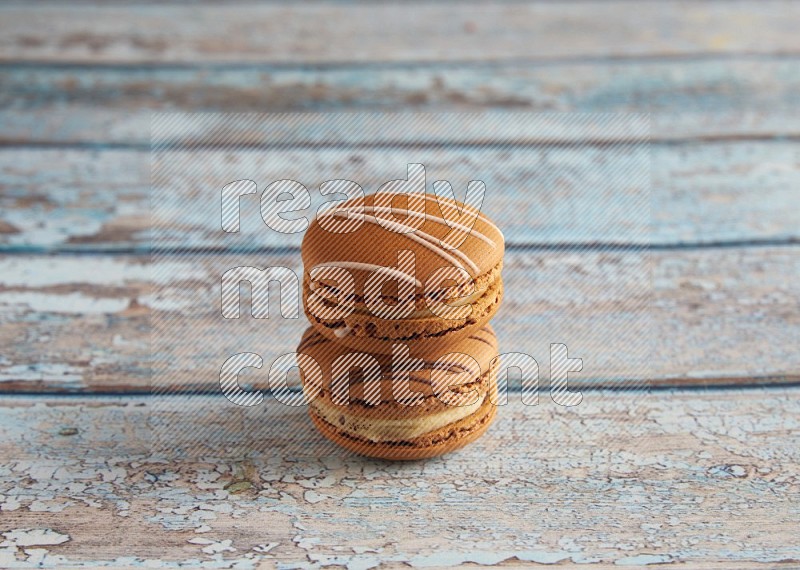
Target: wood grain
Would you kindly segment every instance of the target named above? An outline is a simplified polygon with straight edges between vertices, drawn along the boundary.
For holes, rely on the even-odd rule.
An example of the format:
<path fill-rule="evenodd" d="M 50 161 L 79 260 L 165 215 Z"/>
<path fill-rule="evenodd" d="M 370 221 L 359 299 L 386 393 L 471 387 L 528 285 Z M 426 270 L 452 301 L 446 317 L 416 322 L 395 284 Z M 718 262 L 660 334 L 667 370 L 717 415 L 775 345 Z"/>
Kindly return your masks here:
<path fill-rule="evenodd" d="M 0 5 L 0 393 L 0 567 L 199 566 L 222 568 L 392 568 L 593 564 L 598 569 L 675 563 L 694 568 L 788 568 L 800 565 L 800 352 L 800 251 L 797 218 L 800 63 L 800 2 L 574 2 L 484 5 L 419 2 L 409 6 L 341 2 L 279 3 L 105 3 L 90 0 L 69 6 L 45 2 Z M 495 133 L 514 148 L 490 156 L 509 176 L 489 180 L 504 191 L 486 210 L 507 225 L 506 303 L 495 322 L 503 351 L 522 350 L 540 359 L 546 388 L 548 342 L 565 342 L 585 368 L 570 381 L 585 397 L 575 409 L 556 406 L 543 390 L 539 406 L 525 406 L 514 389 L 491 431 L 473 446 L 442 459 L 399 465 L 346 456 L 319 438 L 301 408 L 280 407 L 271 397 L 255 409 L 235 407 L 217 395 L 211 367 L 235 343 L 262 354 L 266 361 L 294 348 L 303 321 L 242 319 L 228 336 L 217 334 L 214 299 L 221 271 L 240 263 L 297 267 L 299 236 L 280 242 L 270 231 L 238 246 L 262 248 L 249 257 L 212 252 L 214 238 L 203 224 L 180 225 L 176 241 L 185 251 L 153 266 L 148 255 L 150 112 L 392 110 L 400 109 L 652 113 L 652 256 L 636 249 L 643 224 L 615 209 L 609 187 L 576 200 L 576 189 L 589 187 L 588 164 L 601 181 L 614 173 L 597 152 L 605 140 L 538 132 L 531 138 Z M 362 139 L 327 142 L 306 156 L 290 148 L 273 164 L 263 130 L 245 139 L 269 166 L 258 173 L 266 179 L 294 176 L 315 190 L 322 180 L 363 171 L 366 184 L 376 185 L 379 167 L 407 156 L 360 148 Z M 543 218 L 531 196 L 543 163 L 556 164 L 570 175 L 557 181 L 551 169 L 546 198 L 594 211 L 594 223 L 577 225 L 564 213 Z M 157 349 L 167 341 L 178 347 L 175 398 L 149 396 L 153 324 Z M 182 204 L 217 190 L 231 165 L 211 159 L 205 178 L 180 175 L 169 181 Z M 461 165 L 446 155 L 430 166 L 460 189 L 487 155 L 475 152 Z M 409 132 L 410 141 L 436 143 L 436 129 Z M 630 390 L 647 377 L 656 389 L 648 395 Z M 251 388 L 266 388 L 262 375 L 244 377 Z M 464 138 L 472 145 L 477 134 L 465 120 Z M 175 280 L 167 291 L 157 282 L 170 274 Z"/>
<path fill-rule="evenodd" d="M 255 62 L 324 64 L 346 61 L 355 62 L 492 61 L 511 58 L 546 60 L 570 58 L 618 58 L 712 54 L 797 54 L 800 47 L 794 24 L 800 17 L 800 7 L 789 1 L 732 3 L 716 1 L 698 3 L 670 2 L 647 3 L 633 11 L 625 1 L 599 3 L 590 1 L 565 3 L 462 5 L 456 12 L 448 3 L 428 2 L 415 3 L 413 8 L 387 4 L 360 5 L 334 2 L 309 2 L 287 7 L 270 3 L 168 5 L 154 4 L 131 8 L 92 2 L 77 6 L 44 5 L 33 11 L 23 5 L 5 5 L 0 13 L 0 59 L 7 61 L 130 62 Z"/>
<path fill-rule="evenodd" d="M 488 185 L 484 212 L 500 221 L 509 244 L 652 243 L 659 246 L 729 242 L 791 241 L 800 238 L 796 221 L 796 189 L 800 183 L 800 151 L 795 143 L 751 141 L 730 143 L 700 143 L 686 146 L 654 145 L 650 148 L 650 201 L 642 187 L 637 190 L 641 209 L 619 198 L 626 181 L 620 177 L 625 165 L 646 169 L 643 159 L 628 158 L 601 148 L 552 149 L 542 148 L 450 150 L 442 151 L 368 149 L 268 150 L 199 153 L 190 160 L 195 166 L 169 175 L 163 182 L 181 208 L 191 203 L 201 213 L 216 202 L 219 189 L 233 179 L 257 179 L 260 191 L 275 179 L 292 178 L 308 186 L 314 213 L 323 200 L 317 188 L 322 181 L 342 177 L 358 181 L 369 192 L 387 180 L 404 176 L 407 161 L 425 157 L 429 187 L 434 179 L 450 179 L 459 194 L 469 179 L 480 178 Z M 123 150 L 60 150 L 5 149 L 0 152 L 0 248 L 6 251 L 29 252 L 86 251 L 148 251 L 150 223 L 150 152 Z M 177 224 L 173 245 L 185 248 L 229 248 L 243 243 L 261 247 L 296 247 L 303 236 L 278 234 L 265 226 L 254 208 L 244 207 L 242 241 L 221 240 L 214 211 Z"/>
<path fill-rule="evenodd" d="M 800 356 L 796 349 L 800 331 L 796 302 L 800 291 L 800 246 L 657 251 L 650 255 L 631 251 L 508 251 L 505 263 L 506 301 L 494 322 L 503 352 L 524 351 L 540 362 L 543 387 L 549 374 L 549 343 L 566 342 L 573 356 L 584 359 L 584 373 L 571 375 L 574 385 L 636 387 L 649 377 L 653 386 L 694 386 L 791 383 L 800 381 Z M 285 266 L 300 272 L 298 253 L 272 254 L 259 252 L 254 255 L 210 255 L 168 258 L 156 264 L 157 287 L 148 258 L 127 256 L 10 256 L 0 262 L 0 340 L 5 348 L 0 367 L 0 390 L 14 392 L 149 392 L 150 386 L 152 311 L 157 311 L 162 325 L 171 316 L 178 317 L 155 338 L 158 348 L 172 342 L 178 372 L 171 383 L 159 385 L 162 389 L 218 391 L 218 368 L 229 355 L 246 350 L 261 354 L 267 365 L 284 352 L 293 352 L 305 325 L 303 320 L 246 318 L 226 325 L 218 316 L 218 281 L 224 271 L 238 265 Z M 250 375 L 243 383 L 265 388 L 266 373 Z M 649 290 L 651 264 L 653 291 Z"/>
<path fill-rule="evenodd" d="M 578 407 L 566 408 L 544 403 L 531 408 L 514 399 L 499 411 L 497 421 L 482 439 L 460 452 L 431 461 L 400 464 L 368 460 L 340 453 L 319 439 L 302 409 L 265 404 L 252 422 L 247 419 L 254 410 L 202 399 L 187 402 L 178 421 L 198 435 L 220 421 L 232 428 L 225 439 L 205 439 L 215 450 L 201 459 L 178 460 L 149 453 L 153 398 L 7 398 L 0 402 L 0 504 L 6 540 L 0 546 L 0 564 L 150 566 L 157 561 L 221 567 L 373 567 L 382 562 L 390 567 L 452 566 L 465 561 L 490 566 L 580 563 L 605 568 L 624 565 L 683 564 L 696 568 L 794 567 L 799 563 L 797 505 L 800 489 L 800 388 L 658 392 L 645 397 L 595 391 Z"/>
<path fill-rule="evenodd" d="M 258 65 L 195 67 L 171 66 L 72 66 L 8 64 L 0 68 L 0 143 L 10 145 L 100 144 L 149 145 L 152 111 L 220 112 L 249 112 L 409 110 L 473 110 L 491 108 L 526 110 L 536 112 L 623 113 L 651 113 L 651 138 L 655 140 L 796 136 L 800 133 L 795 99 L 800 87 L 800 64 L 796 59 L 716 57 L 689 61 L 663 60 L 590 62 L 580 61 L 546 64 L 507 62 L 488 64 L 423 64 L 411 66 L 338 66 L 333 68 L 265 67 Z"/>

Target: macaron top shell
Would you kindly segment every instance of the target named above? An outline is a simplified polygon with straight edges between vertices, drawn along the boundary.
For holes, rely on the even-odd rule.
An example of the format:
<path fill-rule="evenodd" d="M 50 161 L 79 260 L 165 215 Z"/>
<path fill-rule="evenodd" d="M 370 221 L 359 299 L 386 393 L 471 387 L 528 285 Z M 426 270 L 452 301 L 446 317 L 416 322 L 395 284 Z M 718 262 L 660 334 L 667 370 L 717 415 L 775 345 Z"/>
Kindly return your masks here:
<path fill-rule="evenodd" d="M 361 353 L 357 350 L 332 341 L 311 328 L 306 331 L 297 350 L 307 397 L 314 398 L 321 394 L 327 400 L 331 400 L 333 387 L 337 383 L 348 384 L 349 403 L 372 404 L 364 406 L 364 412 L 370 416 L 369 408 L 374 408 L 375 414 L 384 416 L 394 411 L 402 417 L 427 413 L 434 409 L 447 408 L 448 402 L 440 402 L 432 385 L 432 372 L 437 365 L 447 371 L 447 384 L 457 392 L 462 385 L 465 389 L 485 378 L 498 354 L 497 340 L 493 329 L 487 325 L 470 336 L 454 343 L 446 348 L 440 347 L 432 351 L 426 350 L 424 345 L 415 345 L 414 349 L 406 353 L 413 363 L 405 367 L 399 359 L 390 354 Z M 336 367 L 335 361 L 353 354 L 374 358 L 380 367 L 380 397 L 363 377 L 363 368 L 351 367 Z M 421 406 L 407 406 L 398 401 L 397 382 L 402 374 L 397 372 L 402 368 L 407 370 L 410 390 L 426 399 Z M 315 385 L 310 384 L 308 372 L 310 368 L 303 368 L 303 356 L 312 358 L 319 366 L 321 377 Z"/>
<path fill-rule="evenodd" d="M 474 279 L 489 272 L 501 263 L 504 252 L 504 238 L 497 226 L 482 214 L 468 206 L 452 202 L 432 194 L 414 195 L 378 193 L 338 203 L 320 213 L 311 223 L 305 234 L 302 246 L 302 257 L 308 281 L 311 270 L 321 266 L 337 266 L 348 270 L 353 277 L 356 295 L 363 296 L 367 277 L 377 268 L 398 268 L 400 250 L 413 251 L 415 294 L 433 293 L 424 289 L 425 282 L 435 270 L 444 267 L 455 267 L 463 270 Z"/>

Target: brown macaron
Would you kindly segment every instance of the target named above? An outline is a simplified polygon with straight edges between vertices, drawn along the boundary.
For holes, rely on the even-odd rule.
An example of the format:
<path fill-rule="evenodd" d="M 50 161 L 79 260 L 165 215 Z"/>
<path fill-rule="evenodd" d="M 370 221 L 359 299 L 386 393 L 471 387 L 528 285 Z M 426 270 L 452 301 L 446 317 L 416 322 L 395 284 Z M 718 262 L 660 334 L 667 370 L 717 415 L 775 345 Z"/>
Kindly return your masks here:
<path fill-rule="evenodd" d="M 307 330 L 297 350 L 304 390 L 312 421 L 326 438 L 353 452 L 375 458 L 412 460 L 438 456 L 466 445 L 484 433 L 495 417 L 497 400 L 498 349 L 495 334 L 487 325 L 444 350 L 421 352 L 398 342 L 393 355 L 363 353 L 332 341 L 311 327 Z"/>
<path fill-rule="evenodd" d="M 303 297 L 306 314 L 314 327 L 328 338 L 351 347 L 372 352 L 390 353 L 394 342 L 443 346 L 468 336 L 488 323 L 499 307 L 503 294 L 501 274 L 505 240 L 498 227 L 476 209 L 429 194 L 407 196 L 402 194 L 379 193 L 338 203 L 319 214 L 309 226 L 302 244 L 304 271 Z"/>

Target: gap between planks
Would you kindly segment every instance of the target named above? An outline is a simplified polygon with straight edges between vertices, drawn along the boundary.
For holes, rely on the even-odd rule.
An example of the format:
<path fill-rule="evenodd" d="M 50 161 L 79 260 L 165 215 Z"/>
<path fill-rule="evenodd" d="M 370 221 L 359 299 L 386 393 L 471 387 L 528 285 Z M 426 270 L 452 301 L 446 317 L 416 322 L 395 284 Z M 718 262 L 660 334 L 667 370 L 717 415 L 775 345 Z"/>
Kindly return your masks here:
<path fill-rule="evenodd" d="M 745 377 L 705 378 L 700 386 L 692 378 L 672 378 L 667 382 L 633 388 L 615 388 L 592 379 L 581 382 L 570 381 L 570 388 L 590 393 L 611 393 L 637 395 L 657 394 L 674 395 L 694 392 L 704 394 L 716 392 L 745 392 L 753 390 L 774 390 L 800 388 L 800 373 L 795 374 Z M 57 402 L 61 400 L 89 400 L 100 403 L 110 402 L 114 400 L 136 399 L 156 401 L 160 396 L 174 395 L 170 393 L 155 393 L 151 390 L 144 390 L 93 392 L 38 391 L 34 392 L 0 391 L 0 406 L 19 398 L 31 399 L 44 398 Z M 196 390 L 186 396 L 197 397 L 220 396 L 220 391 L 202 391 Z M 523 392 L 520 386 L 510 386 L 506 392 L 510 395 L 519 395 Z M 264 397 L 268 399 L 275 396 L 269 389 L 262 389 Z M 545 385 L 541 387 L 541 397 L 546 400 L 548 387 Z M 290 389 L 287 393 L 299 393 L 299 389 Z"/>
<path fill-rule="evenodd" d="M 217 145 L 204 143 L 166 144 L 161 148 L 171 150 L 222 151 L 352 150 L 359 151 L 399 149 L 456 150 L 580 149 L 585 148 L 602 148 L 612 145 L 634 145 L 642 143 L 642 139 L 628 138 L 587 138 L 580 141 L 518 141 L 500 142 L 495 144 L 478 142 L 472 143 L 444 140 L 433 143 L 403 143 L 395 141 L 388 141 L 384 143 L 302 143 L 294 144 L 244 143 L 233 145 Z M 134 142 L 82 141 L 61 141 L 26 139 L 0 139 L 0 150 L 64 150 L 153 152 L 153 144 Z M 744 143 L 753 142 L 800 143 L 800 134 L 732 134 L 695 135 L 681 138 L 650 136 L 645 143 L 653 145 L 678 147 L 700 143 Z M 423 112 L 452 112 L 452 108 L 444 106 L 438 109 L 426 108 Z M 503 111 L 503 108 L 483 108 L 489 111 Z"/>
<path fill-rule="evenodd" d="M 652 63 L 656 64 L 717 62 L 755 62 L 764 63 L 785 61 L 795 62 L 798 54 L 791 51 L 775 52 L 740 51 L 733 53 L 696 52 L 690 53 L 560 57 L 544 59 L 533 56 L 512 57 L 494 61 L 467 59 L 433 60 L 331 61 L 287 62 L 241 61 L 229 61 L 199 60 L 183 62 L 158 60 L 133 62 L 85 61 L 70 61 L 23 59 L 0 60 L 0 70 L 23 71 L 58 71 L 62 70 L 131 72 L 136 71 L 223 71 L 234 70 L 311 72 L 334 70 L 396 70 L 400 71 L 409 70 L 465 69 L 490 70 L 505 66 L 528 66 L 545 67 L 569 65 L 620 64 Z M 559 3 L 564 0 L 552 0 Z M 625 0 L 634 2 L 639 0 Z"/>
<path fill-rule="evenodd" d="M 557 244 L 537 243 L 505 243 L 505 250 L 511 252 L 558 252 L 562 253 L 601 252 L 615 253 L 628 252 L 632 253 L 686 251 L 709 249 L 732 249 L 789 247 L 800 244 L 800 236 L 775 239 L 757 239 L 670 243 L 663 244 L 621 243 L 612 242 L 606 243 L 561 243 Z M 146 245 L 136 248 L 99 244 L 92 244 L 87 246 L 73 245 L 51 250 L 44 248 L 30 247 L 0 246 L 0 254 L 9 256 L 56 255 L 95 257 L 111 255 L 137 257 L 154 253 L 153 247 Z M 238 250 L 225 248 L 173 248 L 163 251 L 158 250 L 158 255 L 163 258 L 191 255 L 201 257 L 225 254 L 246 254 L 283 255 L 300 253 L 300 248 L 295 246 L 285 247 L 263 247 Z"/>

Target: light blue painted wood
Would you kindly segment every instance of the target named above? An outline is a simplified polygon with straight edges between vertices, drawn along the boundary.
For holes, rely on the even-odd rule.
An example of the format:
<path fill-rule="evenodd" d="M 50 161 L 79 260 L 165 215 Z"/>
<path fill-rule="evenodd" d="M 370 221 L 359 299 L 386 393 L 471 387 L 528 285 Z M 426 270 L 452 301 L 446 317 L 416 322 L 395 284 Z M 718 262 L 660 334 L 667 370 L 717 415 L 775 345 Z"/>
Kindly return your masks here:
<path fill-rule="evenodd" d="M 642 387 L 647 379 L 656 387 L 795 383 L 800 381 L 800 354 L 795 348 L 800 329 L 795 308 L 800 291 L 800 246 L 659 251 L 651 254 L 626 251 L 506 252 L 504 270 L 505 300 L 492 324 L 497 332 L 501 352 L 525 352 L 540 362 L 543 387 L 549 377 L 550 343 L 566 343 L 572 357 L 584 359 L 584 370 L 571 376 L 576 387 Z M 152 267 L 149 256 L 8 256 L 0 262 L 0 331 L 5 344 L 0 363 L 0 391 L 24 392 L 107 393 L 150 392 L 151 349 L 175 355 L 176 373 L 167 387 L 177 391 L 197 389 L 218 393 L 218 370 L 225 358 L 243 350 L 259 353 L 268 365 L 248 376 L 247 382 L 265 388 L 268 367 L 279 355 L 294 351 L 307 324 L 306 318 L 282 319 L 275 307 L 270 319 L 257 320 L 244 316 L 239 321 L 223 323 L 219 311 L 219 281 L 226 270 L 239 265 L 283 266 L 302 273 L 300 254 L 295 251 L 282 254 L 204 255 L 161 259 Z M 159 336 L 151 336 L 151 312 L 159 311 Z"/>
<path fill-rule="evenodd" d="M 602 59 L 648 57 L 668 55 L 691 57 L 704 54 L 796 54 L 800 52 L 795 23 L 800 17 L 800 8 L 790 0 L 731 2 L 715 0 L 700 3 L 646 2 L 633 11 L 626 0 L 595 2 L 480 3 L 416 2 L 412 9 L 402 4 L 375 2 L 364 4 L 316 1 L 285 5 L 273 2 L 199 3 L 176 5 L 168 3 L 144 4 L 133 9 L 126 3 L 85 2 L 74 5 L 37 5 L 35 10 L 20 2 L 2 6 L 0 13 L 0 60 L 96 62 L 253 62 L 324 64 L 351 62 L 495 61 L 518 58 L 548 61 L 585 58 Z M 48 27 L 42 22 L 58 22 Z"/>
<path fill-rule="evenodd" d="M 669 60 L 613 62 L 567 62 L 548 65 L 507 62 L 492 64 L 430 64 L 410 66 L 350 66 L 316 69 L 251 65 L 202 68 L 125 66 L 109 67 L 0 66 L 0 138 L 10 144 L 44 143 L 149 144 L 152 111 L 245 112 L 410 110 L 445 110 L 516 109 L 540 112 L 623 113 L 651 112 L 652 139 L 797 136 L 800 132 L 800 119 L 795 111 L 800 102 L 800 62 L 789 59 L 752 58 L 732 59 L 716 58 L 685 61 Z M 430 135 L 421 124 L 415 135 L 420 141 Z"/>
<path fill-rule="evenodd" d="M 212 151 L 171 175 L 164 183 L 172 197 L 170 206 L 159 210 L 159 216 L 173 216 L 174 234 L 169 244 L 175 247 L 237 249 L 298 247 L 302 234 L 284 235 L 269 229 L 260 218 L 258 194 L 242 199 L 242 233 L 224 235 L 219 228 L 219 190 L 232 179 L 249 178 L 258 181 L 260 193 L 271 181 L 289 177 L 306 184 L 313 203 L 304 213 L 312 216 L 324 199 L 317 188 L 325 180 L 350 177 L 371 192 L 387 180 L 404 177 L 408 160 L 426 163 L 428 191 L 434 179 L 449 179 L 462 197 L 469 179 L 481 179 L 488 187 L 483 211 L 499 222 L 509 244 L 520 246 L 588 245 L 597 244 L 677 246 L 746 242 L 789 242 L 798 239 L 797 190 L 800 185 L 800 150 L 793 142 L 741 142 L 651 145 L 648 156 L 620 155 L 596 147 L 543 149 L 420 151 L 357 149 L 298 150 L 237 152 L 236 163 L 224 152 Z M 147 151 L 109 150 L 104 151 L 9 149 L 0 151 L 0 248 L 6 251 L 146 251 L 149 245 L 150 209 L 150 157 Z M 648 175 L 649 179 L 628 187 L 623 168 L 631 165 Z"/>
<path fill-rule="evenodd" d="M 174 419 L 193 437 L 197 459 L 180 461 L 150 453 L 151 398 L 6 398 L 0 409 L 0 485 L 3 489 L 5 548 L 34 566 L 36 559 L 57 560 L 60 566 L 112 565 L 136 568 L 176 565 L 309 567 L 309 559 L 320 567 L 371 568 L 387 561 L 413 569 L 474 563 L 500 567 L 555 563 L 603 568 L 668 561 L 695 568 L 741 568 L 791 566 L 800 554 L 794 539 L 799 527 L 794 511 L 800 449 L 797 440 L 800 388 L 721 391 L 664 391 L 646 397 L 599 391 L 580 406 L 568 409 L 544 403 L 532 408 L 514 400 L 502 409 L 486 434 L 463 450 L 429 461 L 387 463 L 344 454 L 321 440 L 302 409 L 221 407 L 213 398 L 188 398 Z M 114 544 L 97 537 L 113 528 Z M 21 566 L 15 557 L 8 566 Z"/>

